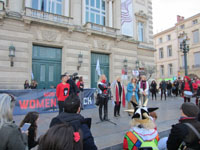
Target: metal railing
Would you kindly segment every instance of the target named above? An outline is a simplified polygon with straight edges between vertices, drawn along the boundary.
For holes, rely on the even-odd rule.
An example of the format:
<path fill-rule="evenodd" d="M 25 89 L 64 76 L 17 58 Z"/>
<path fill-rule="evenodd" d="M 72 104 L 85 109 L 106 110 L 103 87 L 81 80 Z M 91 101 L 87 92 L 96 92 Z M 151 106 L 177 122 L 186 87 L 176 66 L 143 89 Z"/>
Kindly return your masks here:
<path fill-rule="evenodd" d="M 64 24 L 70 24 L 72 20 L 73 19 L 69 17 L 56 14 L 51 14 L 53 13 L 46 12 L 39 10 L 34 9 L 26 7 L 25 10 L 25 16 L 26 16 L 39 19 L 50 21 Z"/>

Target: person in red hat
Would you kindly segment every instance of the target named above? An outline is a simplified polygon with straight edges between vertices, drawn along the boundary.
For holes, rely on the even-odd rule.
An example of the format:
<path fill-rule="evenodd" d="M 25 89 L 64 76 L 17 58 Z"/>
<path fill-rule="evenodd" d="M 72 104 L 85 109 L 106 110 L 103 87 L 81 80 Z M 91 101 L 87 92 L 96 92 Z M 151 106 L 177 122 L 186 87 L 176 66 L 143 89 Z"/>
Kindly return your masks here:
<path fill-rule="evenodd" d="M 193 93 L 193 87 L 191 81 L 191 79 L 187 76 L 184 77 L 184 82 L 182 83 L 182 87 L 181 88 L 184 99 L 184 102 L 188 102 L 186 101 L 190 102 L 190 98 L 192 97 Z"/>

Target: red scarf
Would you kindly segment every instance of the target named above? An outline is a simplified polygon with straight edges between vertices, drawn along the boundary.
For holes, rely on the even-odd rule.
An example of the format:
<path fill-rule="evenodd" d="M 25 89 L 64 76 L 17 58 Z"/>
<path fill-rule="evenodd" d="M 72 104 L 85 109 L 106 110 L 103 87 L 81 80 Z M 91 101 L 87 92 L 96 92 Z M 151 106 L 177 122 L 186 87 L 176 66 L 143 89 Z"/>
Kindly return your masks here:
<path fill-rule="evenodd" d="M 123 86 L 122 88 L 122 104 L 124 108 L 125 106 L 125 91 Z M 116 102 L 118 106 L 119 104 L 119 92 L 117 84 L 116 86 Z"/>

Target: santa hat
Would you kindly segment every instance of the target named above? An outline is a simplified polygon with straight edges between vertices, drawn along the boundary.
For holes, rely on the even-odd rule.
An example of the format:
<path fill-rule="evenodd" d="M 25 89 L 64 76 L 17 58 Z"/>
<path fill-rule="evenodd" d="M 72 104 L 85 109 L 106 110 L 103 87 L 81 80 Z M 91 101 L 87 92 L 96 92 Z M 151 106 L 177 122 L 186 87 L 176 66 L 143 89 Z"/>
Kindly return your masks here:
<path fill-rule="evenodd" d="M 191 81 L 191 80 L 188 76 L 184 76 L 184 80 L 185 78 L 189 81 Z"/>

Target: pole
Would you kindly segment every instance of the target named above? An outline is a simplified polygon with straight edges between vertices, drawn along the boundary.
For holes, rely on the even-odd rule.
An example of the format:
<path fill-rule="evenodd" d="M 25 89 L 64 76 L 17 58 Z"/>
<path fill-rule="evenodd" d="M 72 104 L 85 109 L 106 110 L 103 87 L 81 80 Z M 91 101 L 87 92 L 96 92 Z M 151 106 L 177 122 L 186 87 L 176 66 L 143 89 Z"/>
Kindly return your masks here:
<path fill-rule="evenodd" d="M 186 41 L 184 39 L 183 44 L 183 49 L 184 57 L 185 71 L 185 76 L 189 75 L 188 74 L 187 65 L 187 50 Z"/>

